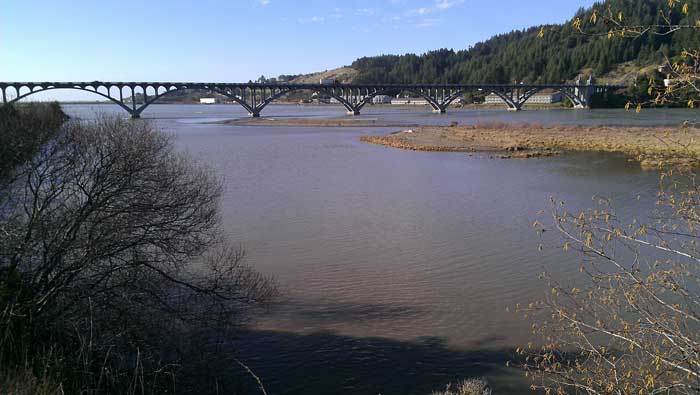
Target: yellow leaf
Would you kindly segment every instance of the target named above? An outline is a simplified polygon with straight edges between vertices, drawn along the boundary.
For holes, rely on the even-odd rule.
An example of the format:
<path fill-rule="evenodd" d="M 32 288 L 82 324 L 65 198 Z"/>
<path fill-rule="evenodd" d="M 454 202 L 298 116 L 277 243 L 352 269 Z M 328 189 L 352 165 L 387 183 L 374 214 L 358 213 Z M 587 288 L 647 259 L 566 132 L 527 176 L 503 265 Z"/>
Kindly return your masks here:
<path fill-rule="evenodd" d="M 539 38 L 543 38 L 545 34 L 545 29 L 546 28 L 542 27 L 539 32 L 537 37 Z"/>
<path fill-rule="evenodd" d="M 581 28 L 582 22 L 580 18 L 576 18 L 572 24 L 577 30 L 581 31 Z"/>
<path fill-rule="evenodd" d="M 590 21 L 592 24 L 596 24 L 597 20 L 597 14 L 596 10 L 593 10 L 593 12 L 591 16 Z"/>
<path fill-rule="evenodd" d="M 646 387 L 653 387 L 654 385 L 654 379 L 653 375 L 648 375 L 645 383 Z"/>
<path fill-rule="evenodd" d="M 624 18 L 623 16 L 623 12 L 621 10 L 618 14 L 618 19 L 621 23 L 622 22 Z"/>
<path fill-rule="evenodd" d="M 642 111 L 642 107 L 641 104 L 638 104 L 636 108 L 636 113 L 640 113 Z"/>
<path fill-rule="evenodd" d="M 689 7 L 688 3 L 685 3 L 682 8 L 682 12 L 687 15 L 689 11 Z"/>

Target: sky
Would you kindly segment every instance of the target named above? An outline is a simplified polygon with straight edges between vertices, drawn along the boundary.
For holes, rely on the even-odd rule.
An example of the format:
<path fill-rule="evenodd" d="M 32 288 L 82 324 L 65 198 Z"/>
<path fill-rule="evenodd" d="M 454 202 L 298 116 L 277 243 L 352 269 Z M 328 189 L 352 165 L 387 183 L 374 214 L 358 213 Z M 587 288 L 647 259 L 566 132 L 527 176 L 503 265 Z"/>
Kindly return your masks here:
<path fill-rule="evenodd" d="M 165 81 L 242 82 L 266 76 L 315 72 L 350 64 L 358 57 L 385 54 L 419 53 L 438 48 L 464 49 L 493 35 L 544 23 L 558 23 L 569 19 L 579 7 L 592 5 L 594 0 L 263 0 L 0 0 L 0 81 Z"/>

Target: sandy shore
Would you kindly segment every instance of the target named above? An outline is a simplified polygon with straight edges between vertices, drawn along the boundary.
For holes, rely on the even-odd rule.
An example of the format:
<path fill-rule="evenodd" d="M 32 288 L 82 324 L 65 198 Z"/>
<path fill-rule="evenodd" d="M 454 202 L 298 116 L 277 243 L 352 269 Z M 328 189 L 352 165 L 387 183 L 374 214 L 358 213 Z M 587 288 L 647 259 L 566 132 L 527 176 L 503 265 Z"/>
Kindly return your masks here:
<path fill-rule="evenodd" d="M 662 167 L 670 165 L 700 168 L 700 129 L 689 128 L 625 127 L 615 127 L 599 126 L 591 127 L 569 126 L 544 127 L 528 125 L 507 125 L 496 124 L 472 126 L 427 126 L 411 128 L 384 136 L 363 136 L 361 141 L 402 149 L 428 151 L 473 152 L 491 152 L 495 156 L 503 158 L 525 158 L 555 155 L 563 151 L 592 151 L 621 152 L 640 162 L 643 167 Z"/>
<path fill-rule="evenodd" d="M 402 123 L 388 123 L 376 119 L 364 118 L 332 118 L 328 119 L 300 118 L 283 118 L 262 117 L 258 118 L 245 118 L 215 122 L 215 124 L 237 125 L 250 126 L 299 126 L 322 127 L 413 127 L 413 125 Z"/>

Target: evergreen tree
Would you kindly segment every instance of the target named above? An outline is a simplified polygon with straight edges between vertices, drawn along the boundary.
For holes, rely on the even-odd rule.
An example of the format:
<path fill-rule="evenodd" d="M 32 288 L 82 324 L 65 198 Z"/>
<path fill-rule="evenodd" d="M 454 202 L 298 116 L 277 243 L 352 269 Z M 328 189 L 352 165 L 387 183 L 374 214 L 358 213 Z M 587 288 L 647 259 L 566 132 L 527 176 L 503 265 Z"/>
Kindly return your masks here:
<path fill-rule="evenodd" d="M 645 35 L 633 40 L 621 37 L 607 38 L 607 27 L 605 23 L 590 24 L 588 19 L 594 7 L 602 15 L 609 3 L 614 9 L 623 11 L 626 20 L 643 25 L 661 23 L 659 12 L 669 0 L 610 0 L 604 3 L 595 3 L 592 8 L 579 10 L 573 18 L 580 17 L 586 25 L 585 30 L 588 34 L 584 35 L 572 27 L 572 21 L 559 25 L 545 25 L 498 35 L 464 50 L 440 49 L 423 54 L 385 55 L 358 59 L 351 66 L 359 71 L 355 81 L 361 83 L 508 83 L 516 80 L 531 83 L 557 83 L 574 80 L 583 69 L 591 69 L 599 76 L 613 69 L 617 64 L 634 61 L 639 67 L 660 64 L 666 57 L 677 58 L 684 49 L 697 47 L 700 40 L 700 31 L 691 29 L 684 29 L 665 36 Z M 688 0 L 689 5 L 692 10 L 700 10 L 700 0 Z M 539 38 L 539 33 L 543 28 L 546 34 Z"/>

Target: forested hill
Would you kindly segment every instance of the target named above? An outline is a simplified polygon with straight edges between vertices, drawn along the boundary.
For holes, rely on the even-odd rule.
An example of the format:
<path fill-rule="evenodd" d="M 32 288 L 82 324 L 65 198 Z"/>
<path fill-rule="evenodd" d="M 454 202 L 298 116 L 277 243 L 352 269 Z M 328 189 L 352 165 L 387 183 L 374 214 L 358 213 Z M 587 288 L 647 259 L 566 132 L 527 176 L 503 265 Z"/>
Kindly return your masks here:
<path fill-rule="evenodd" d="M 658 11 L 668 8 L 668 0 L 612 0 L 605 3 L 597 3 L 590 9 L 581 9 L 567 22 L 561 25 L 536 26 L 523 31 L 516 31 L 496 36 L 465 50 L 440 49 L 423 54 L 387 55 L 359 58 L 351 66 L 359 72 L 353 81 L 363 83 L 378 83 L 382 82 L 401 83 L 419 82 L 426 83 L 505 83 L 517 80 L 532 83 L 555 83 L 573 79 L 581 72 L 592 72 L 597 76 L 602 76 L 625 62 L 638 68 L 662 63 L 665 55 L 676 56 L 685 48 L 700 48 L 700 32 L 691 29 L 681 30 L 667 36 L 647 35 L 634 39 L 619 37 L 608 39 L 605 33 L 610 29 L 602 17 L 592 26 L 590 19 L 592 8 L 598 9 L 598 16 L 606 13 L 608 3 L 613 9 L 622 11 L 626 22 L 632 24 L 645 24 L 662 23 Z M 591 37 L 576 31 L 570 23 L 579 16 L 584 22 L 583 30 L 587 33 L 603 33 L 602 36 Z M 689 0 L 689 18 L 700 16 L 700 0 Z M 545 30 L 544 38 L 537 36 L 543 26 Z M 679 18 L 684 17 L 677 5 Z"/>

